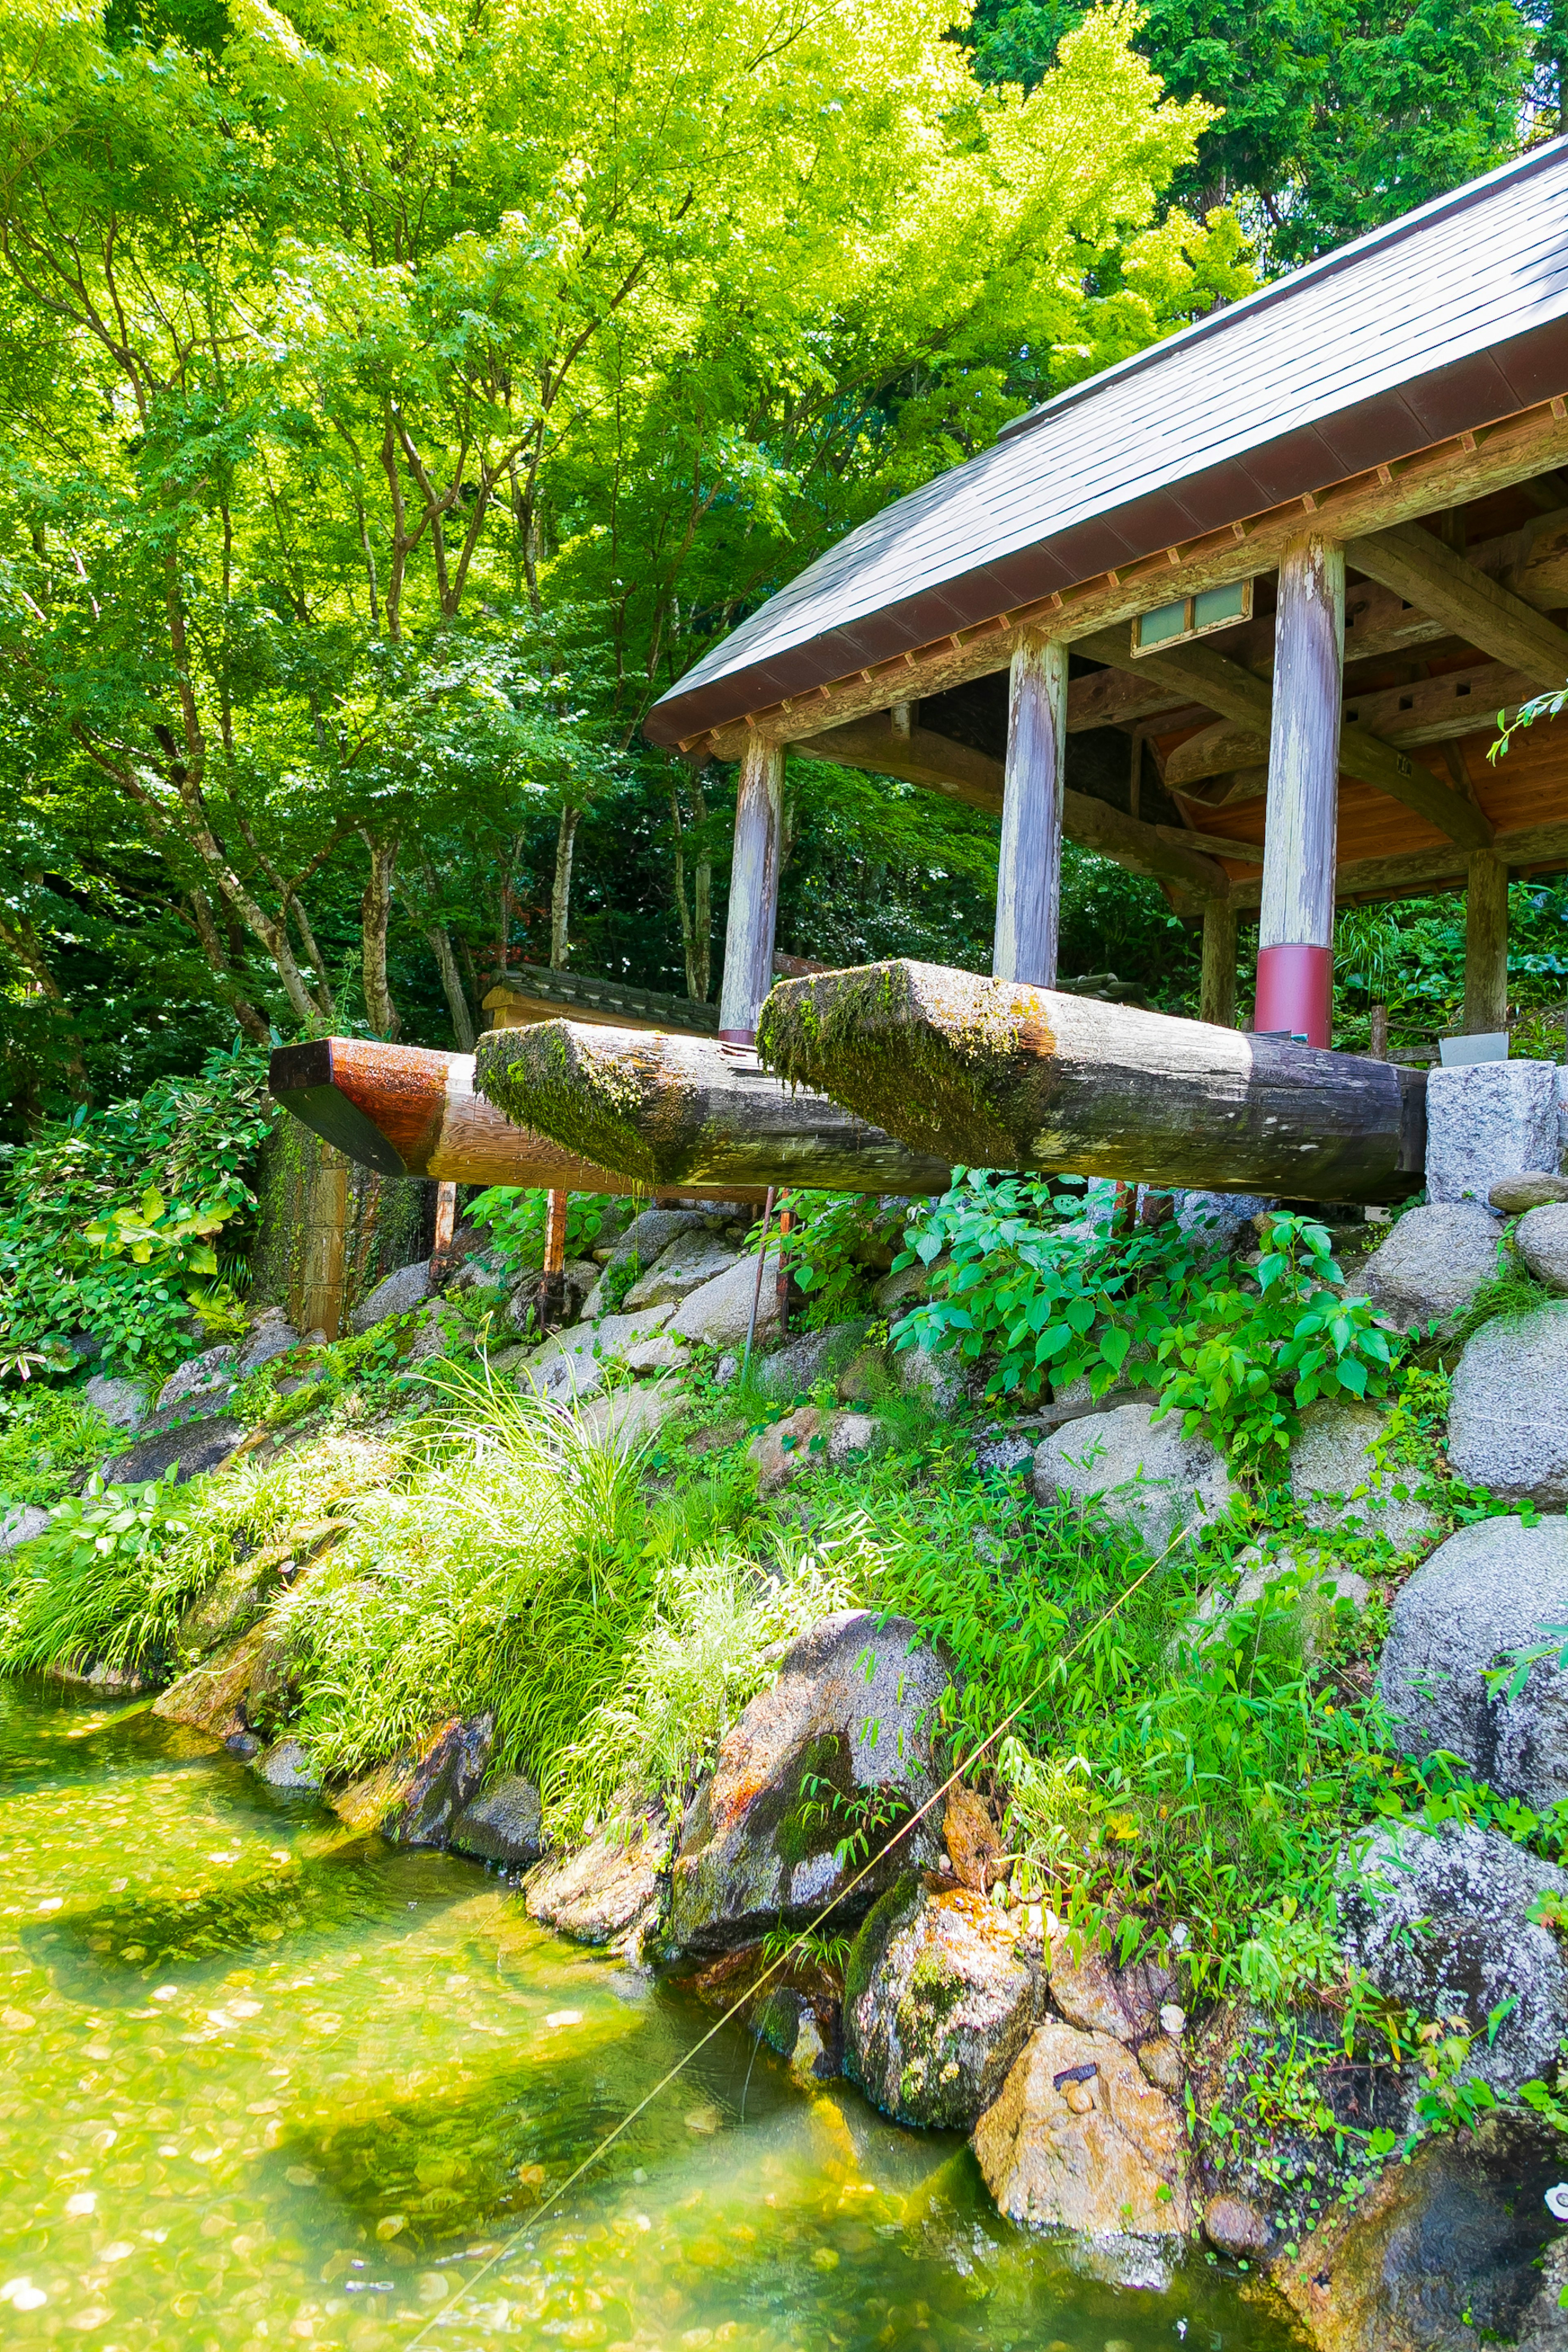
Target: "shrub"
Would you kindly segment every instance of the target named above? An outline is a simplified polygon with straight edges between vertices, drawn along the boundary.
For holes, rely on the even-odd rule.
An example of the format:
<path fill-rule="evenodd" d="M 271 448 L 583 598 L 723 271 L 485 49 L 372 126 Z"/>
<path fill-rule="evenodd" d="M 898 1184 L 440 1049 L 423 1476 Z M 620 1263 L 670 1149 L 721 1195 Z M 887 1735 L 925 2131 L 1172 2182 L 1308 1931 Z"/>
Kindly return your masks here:
<path fill-rule="evenodd" d="M 515 1273 L 542 1268 L 549 1194 L 545 1189 L 492 1186 L 479 1193 L 466 1209 L 468 1219 L 489 1227 L 495 1248 Z M 565 1255 L 578 1258 L 589 1253 L 597 1242 L 604 1215 L 616 1196 L 574 1192 L 568 1195 Z"/>

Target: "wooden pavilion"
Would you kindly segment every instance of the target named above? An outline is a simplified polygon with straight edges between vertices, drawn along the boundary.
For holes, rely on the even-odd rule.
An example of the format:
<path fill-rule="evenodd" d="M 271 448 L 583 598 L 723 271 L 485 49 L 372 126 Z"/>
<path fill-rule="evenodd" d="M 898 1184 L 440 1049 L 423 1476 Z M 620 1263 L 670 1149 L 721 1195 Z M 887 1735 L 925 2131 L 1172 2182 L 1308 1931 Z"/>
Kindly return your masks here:
<path fill-rule="evenodd" d="M 1016 420 L 984 453 L 895 503 L 819 559 L 684 676 L 648 715 L 650 740 L 741 761 L 720 1036 L 750 1040 L 771 983 L 785 751 L 869 769 L 1001 814 L 994 974 L 1047 987 L 1056 979 L 1059 849 L 1064 835 L 1161 882 L 1176 909 L 1204 920 L 1203 1019 L 1235 1026 L 1237 915 L 1259 912 L 1256 1028 L 1328 1045 L 1334 906 L 1462 886 L 1468 891 L 1466 1030 L 1505 1026 L 1508 877 L 1568 866 L 1568 720 L 1540 724 L 1489 765 L 1498 715 L 1568 676 L 1568 144 L 1553 142 L 1184 331 Z"/>

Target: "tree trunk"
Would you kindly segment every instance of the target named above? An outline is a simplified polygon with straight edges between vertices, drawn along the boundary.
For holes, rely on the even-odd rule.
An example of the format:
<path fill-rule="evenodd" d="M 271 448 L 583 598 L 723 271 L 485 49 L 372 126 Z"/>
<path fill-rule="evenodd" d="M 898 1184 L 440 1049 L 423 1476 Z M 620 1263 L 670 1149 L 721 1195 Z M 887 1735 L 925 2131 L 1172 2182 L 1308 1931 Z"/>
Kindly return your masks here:
<path fill-rule="evenodd" d="M 572 880 L 575 837 L 582 814 L 581 810 L 563 806 L 559 822 L 552 898 L 552 928 L 550 961 L 552 969 L 566 970 L 570 952 L 569 924 Z"/>
<path fill-rule="evenodd" d="M 212 904 L 199 886 L 192 886 L 187 896 L 197 937 L 219 987 L 219 992 L 229 1005 L 243 1033 L 257 1044 L 268 1044 L 271 1034 L 270 1024 L 261 1012 L 241 993 L 233 975 L 230 960 L 218 935 Z"/>
<path fill-rule="evenodd" d="M 916 1150 L 970 1166 L 1071 1171 L 1150 1184 L 1385 1203 L 1417 1188 L 1425 1164 L 1425 1075 L 1361 1057 L 1302 1047 L 1135 1009 L 904 961 L 778 984 L 766 1006 L 758 1047 L 769 1066 L 791 1082 L 825 1090 Z"/>
<path fill-rule="evenodd" d="M 25 916 L 0 917 L 0 944 L 4 945 L 29 974 L 35 989 L 48 1008 L 61 1050 L 60 1058 L 69 1082 L 70 1092 L 79 1102 L 91 1102 L 92 1092 L 83 1063 L 79 1039 L 69 1006 L 49 967 L 35 926 Z"/>
<path fill-rule="evenodd" d="M 373 1030 L 388 1040 L 396 1040 L 400 1031 L 398 1016 L 391 996 L 387 974 L 387 942 L 392 890 L 398 844 L 395 835 L 387 840 L 366 832 L 363 835 L 370 853 L 370 873 L 362 902 L 362 971 L 367 1018 Z"/>
<path fill-rule="evenodd" d="M 445 927 L 437 924 L 426 930 L 426 935 L 439 971 L 458 1049 L 465 1054 L 472 1053 L 475 1045 L 476 1034 L 472 1014 L 458 968 L 450 938 Z"/>
<path fill-rule="evenodd" d="M 909 1150 L 829 1099 L 783 1085 L 748 1050 L 688 1035 L 552 1021 L 481 1038 L 476 1058 L 476 1086 L 505 1115 L 654 1192 L 692 1188 L 792 1186 L 881 1193 L 932 1193 L 946 1191 L 952 1172 L 948 1161 Z"/>

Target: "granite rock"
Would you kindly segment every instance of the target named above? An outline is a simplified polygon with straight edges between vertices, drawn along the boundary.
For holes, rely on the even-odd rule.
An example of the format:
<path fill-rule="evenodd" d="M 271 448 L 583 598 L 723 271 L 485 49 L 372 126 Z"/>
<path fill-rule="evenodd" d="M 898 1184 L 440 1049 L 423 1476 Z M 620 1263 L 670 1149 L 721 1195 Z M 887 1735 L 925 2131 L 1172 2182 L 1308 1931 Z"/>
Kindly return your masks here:
<path fill-rule="evenodd" d="M 46 1532 L 50 1523 L 50 1512 L 43 1507 L 31 1505 L 17 1505 L 0 1512 L 0 1558 Z"/>
<path fill-rule="evenodd" d="M 197 1354 L 176 1368 L 158 1393 L 155 1410 L 164 1412 L 173 1405 L 220 1389 L 226 1392 L 236 1382 L 237 1347 L 226 1342 Z"/>
<path fill-rule="evenodd" d="M 111 1427 L 132 1431 L 147 1417 L 150 1408 L 145 1388 L 134 1380 L 99 1374 L 87 1381 L 81 1392 L 82 1402 L 100 1413 Z"/>
<path fill-rule="evenodd" d="M 701 1230 L 675 1238 L 628 1289 L 623 1304 L 628 1313 L 657 1305 L 678 1306 L 709 1282 L 724 1275 L 737 1263 L 736 1253 L 709 1231 Z"/>
<path fill-rule="evenodd" d="M 660 1806 L 653 1806 L 610 1822 L 583 1847 L 564 1855 L 549 1857 L 532 1872 L 524 1889 L 528 1915 L 578 1942 L 597 1946 L 626 1938 L 650 1923 L 658 1907 L 661 1874 L 668 1862 L 672 1835 Z"/>
<path fill-rule="evenodd" d="M 1185 2237 L 1194 2221 L 1182 2113 L 1168 2095 L 1148 2081 L 1131 2052 L 1112 2037 L 1051 2021 L 1038 2025 L 1011 2070 L 1000 2095 L 980 2118 L 973 2135 L 973 2147 L 988 2188 L 1003 2214 L 1017 2222 L 1065 2229 L 1093 2240 Z"/>
<path fill-rule="evenodd" d="M 1042 1987 L 1037 1968 L 1017 1949 L 1012 1930 L 984 1896 L 963 1887 L 930 1894 L 911 1872 L 878 1902 L 861 1927 L 850 1955 L 844 1993 L 845 2070 L 876 2106 L 902 2125 L 968 2131 L 996 2097 L 1042 2007 Z"/>
<path fill-rule="evenodd" d="M 1384 1242 L 1364 1262 L 1351 1287 L 1367 1295 L 1375 1309 L 1403 1331 L 1436 1322 L 1440 1330 L 1452 1329 L 1467 1311 L 1479 1290 L 1500 1274 L 1500 1224 L 1479 1202 L 1466 1200 L 1418 1207 L 1404 1213 Z"/>
<path fill-rule="evenodd" d="M 1154 1423 L 1152 1405 L 1134 1402 L 1110 1412 L 1067 1423 L 1044 1439 L 1035 1455 L 1034 1487 L 1037 1499 L 1045 1504 L 1059 1498 L 1081 1504 L 1099 1496 L 1110 1518 L 1131 1529 L 1158 1556 L 1184 1533 L 1225 1512 L 1237 1493 L 1223 1458 L 1206 1437 L 1184 1438 L 1179 1414 Z"/>
<path fill-rule="evenodd" d="M 1546 1510 L 1562 1511 L 1568 1503 L 1568 1300 L 1552 1299 L 1525 1316 L 1500 1317 L 1483 1325 L 1466 1344 L 1453 1376 L 1449 1405 L 1448 1460 L 1458 1475 L 1510 1500 L 1531 1500 Z"/>
<path fill-rule="evenodd" d="M 1367 1533 L 1382 1533 L 1401 1552 L 1426 1546 L 1440 1530 L 1437 1517 L 1408 1491 L 1413 1473 L 1402 1475 L 1397 1466 L 1380 1471 L 1373 1452 L 1384 1428 L 1384 1416 L 1369 1404 L 1323 1400 L 1306 1408 L 1290 1454 L 1290 1486 L 1310 1529 L 1340 1529 L 1357 1522 Z"/>
<path fill-rule="evenodd" d="M 1487 1202 L 1494 1183 L 1534 1171 L 1558 1172 L 1560 1158 L 1557 1072 L 1551 1063 L 1509 1060 L 1434 1068 L 1427 1076 L 1426 1192 L 1430 1202 Z"/>
<path fill-rule="evenodd" d="M 1521 1215 L 1540 1206 L 1568 1202 L 1568 1176 L 1540 1171 L 1531 1171 L 1518 1176 L 1501 1179 L 1489 1189 L 1489 1204 L 1500 1216 Z"/>
<path fill-rule="evenodd" d="M 430 1294 L 430 1261 L 426 1259 L 399 1268 L 375 1286 L 352 1311 L 348 1324 L 352 1334 L 360 1336 L 385 1318 L 408 1313 L 422 1304 Z"/>
<path fill-rule="evenodd" d="M 757 1297 L 757 1257 L 753 1255 L 736 1258 L 731 1266 L 695 1290 L 675 1309 L 668 1325 L 671 1335 L 721 1349 L 744 1344 L 752 1309 L 753 1297 L 757 1297 L 756 1337 L 759 1343 L 776 1328 L 778 1319 L 777 1284 L 777 1244 L 768 1248 L 760 1293 Z"/>
<path fill-rule="evenodd" d="M 533 1864 L 542 1853 L 542 1803 L 538 1788 L 521 1774 L 510 1774 L 492 1782 L 468 1802 L 452 1820 L 448 1842 L 454 1851 L 516 1868 Z"/>
<path fill-rule="evenodd" d="M 1531 1273 L 1548 1288 L 1559 1293 L 1568 1293 L 1568 1199 L 1535 1207 L 1523 1216 L 1515 1233 L 1515 1244 Z"/>

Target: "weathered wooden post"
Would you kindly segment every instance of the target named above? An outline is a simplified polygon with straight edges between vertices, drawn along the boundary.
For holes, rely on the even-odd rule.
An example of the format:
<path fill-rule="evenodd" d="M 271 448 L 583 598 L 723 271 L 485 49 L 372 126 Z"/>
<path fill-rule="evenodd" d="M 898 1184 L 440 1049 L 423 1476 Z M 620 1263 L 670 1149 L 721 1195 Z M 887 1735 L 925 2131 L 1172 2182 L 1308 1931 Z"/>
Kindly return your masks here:
<path fill-rule="evenodd" d="M 1236 1027 L 1237 924 L 1235 906 L 1226 898 L 1209 898 L 1204 904 L 1202 964 L 1199 1018 L 1206 1024 L 1229 1028 Z"/>
<path fill-rule="evenodd" d="M 1280 560 L 1254 1030 L 1303 1035 L 1311 1045 L 1326 1048 L 1331 1043 L 1338 763 L 1342 707 L 1345 564 L 1342 549 L 1319 533 L 1305 533 L 1287 542 Z"/>
<path fill-rule="evenodd" d="M 1026 636 L 1018 643 L 1012 660 L 993 966 L 994 977 L 1053 988 L 1057 974 L 1068 655 L 1063 642 Z"/>
<path fill-rule="evenodd" d="M 783 811 L 784 749 L 780 746 L 754 739 L 747 744 L 740 768 L 718 1035 L 723 1042 L 750 1045 L 754 1041 L 759 1011 L 773 985 L 773 955 L 777 910 Z"/>
<path fill-rule="evenodd" d="M 1462 1029 L 1468 1034 L 1501 1032 L 1507 1027 L 1508 868 L 1492 850 L 1472 850 L 1468 858 L 1466 959 Z"/>

